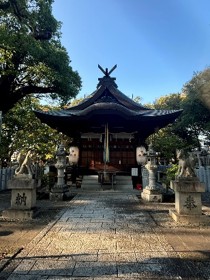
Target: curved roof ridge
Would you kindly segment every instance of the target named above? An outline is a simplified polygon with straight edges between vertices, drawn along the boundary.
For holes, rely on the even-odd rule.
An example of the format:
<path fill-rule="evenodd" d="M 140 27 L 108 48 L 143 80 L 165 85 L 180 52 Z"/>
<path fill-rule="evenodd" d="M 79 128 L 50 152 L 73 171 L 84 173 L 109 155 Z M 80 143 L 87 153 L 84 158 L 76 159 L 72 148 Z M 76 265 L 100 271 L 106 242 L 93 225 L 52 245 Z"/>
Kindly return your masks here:
<path fill-rule="evenodd" d="M 103 86 L 99 86 L 101 87 L 96 90 L 91 94 L 90 94 L 89 98 L 87 98 L 77 105 L 70 107 L 67 109 L 65 109 L 69 111 L 74 110 L 82 110 L 89 106 L 93 103 L 94 103 L 97 98 L 101 95 L 104 89 L 104 87 Z"/>
<path fill-rule="evenodd" d="M 125 107 L 120 104 L 116 103 L 109 103 L 97 102 L 88 107 L 83 110 L 79 111 L 74 111 L 74 113 L 73 112 L 71 113 L 79 116 L 85 115 L 91 112 L 98 110 L 99 110 L 103 109 L 101 110 L 110 111 L 108 110 L 112 109 L 116 111 L 120 111 L 126 113 L 124 114 L 133 115 L 140 115 L 144 114 L 144 110 L 143 112 L 137 112 L 131 109 Z"/>
<path fill-rule="evenodd" d="M 114 97 L 118 99 L 119 103 L 123 104 L 126 107 L 128 107 L 133 110 L 150 110 L 149 108 L 145 107 L 139 103 L 136 102 L 130 98 L 122 92 L 116 88 L 112 86 L 110 86 L 109 89 L 114 96 Z"/>
<path fill-rule="evenodd" d="M 133 116 L 140 117 L 140 116 L 156 118 L 161 117 L 161 118 L 168 115 L 172 116 L 173 115 L 177 115 L 177 116 L 183 111 L 181 110 L 161 110 L 149 109 L 145 111 L 146 110 L 133 110 L 122 105 L 121 104 L 112 102 L 108 103 L 101 102 L 97 102 L 95 103 L 94 103 L 82 110 L 71 110 L 73 111 L 65 110 L 58 110 L 45 112 L 41 111 L 34 111 L 36 115 L 43 115 L 47 116 L 48 115 L 56 117 L 56 116 L 63 117 L 71 117 L 75 116 L 79 117 L 84 116 L 97 111 L 97 110 L 101 110 L 102 114 L 107 114 L 104 112 L 111 110 L 120 112 L 128 116 Z"/>
<path fill-rule="evenodd" d="M 67 109 L 65 109 L 69 111 L 74 110 L 83 110 L 89 106 L 93 104 L 98 100 L 101 99 L 104 94 L 108 94 L 104 92 L 107 90 L 108 90 L 111 96 L 112 94 L 115 100 L 116 99 L 118 103 L 130 109 L 138 111 L 139 110 L 149 110 L 151 109 L 147 108 L 140 104 L 136 102 L 123 93 L 115 87 L 113 85 L 107 86 L 109 87 L 101 85 L 97 90 L 93 92 L 90 96 L 80 103 L 79 104 L 72 107 L 70 107 Z M 104 102 L 105 104 L 107 100 L 104 98 Z"/>

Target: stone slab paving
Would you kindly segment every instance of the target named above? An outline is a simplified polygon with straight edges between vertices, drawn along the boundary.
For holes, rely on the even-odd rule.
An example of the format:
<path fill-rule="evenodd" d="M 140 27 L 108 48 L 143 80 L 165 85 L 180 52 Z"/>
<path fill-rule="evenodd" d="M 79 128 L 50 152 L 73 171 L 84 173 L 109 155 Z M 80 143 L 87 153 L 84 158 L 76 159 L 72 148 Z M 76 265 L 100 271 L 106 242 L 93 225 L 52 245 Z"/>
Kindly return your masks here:
<path fill-rule="evenodd" d="M 50 223 L 29 243 L 27 247 L 10 262 L 0 274 L 0 279 L 17 280 L 17 279 L 36 280 L 45 279 L 49 280 L 64 279 L 90 279 L 94 280 L 105 279 L 187 279 L 210 279 L 210 227 L 208 226 L 194 228 L 181 226 L 172 221 L 168 214 L 168 208 L 161 204 L 145 204 L 134 194 L 111 192 L 81 193 L 68 203 L 65 211 L 61 211 L 54 221 Z"/>

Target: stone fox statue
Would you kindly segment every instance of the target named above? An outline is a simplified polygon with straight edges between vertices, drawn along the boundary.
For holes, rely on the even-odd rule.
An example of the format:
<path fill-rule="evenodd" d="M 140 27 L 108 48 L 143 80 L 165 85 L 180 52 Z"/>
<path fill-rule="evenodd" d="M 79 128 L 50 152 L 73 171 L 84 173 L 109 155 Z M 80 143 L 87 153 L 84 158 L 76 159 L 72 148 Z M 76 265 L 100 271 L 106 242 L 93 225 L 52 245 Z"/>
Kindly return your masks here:
<path fill-rule="evenodd" d="M 17 160 L 19 165 L 17 169 L 16 168 L 15 173 L 16 175 L 23 174 L 27 174 L 31 176 L 34 174 L 34 170 L 32 161 L 32 157 L 33 153 L 30 151 L 28 151 L 26 155 L 21 153 L 20 152 L 17 158 Z"/>
<path fill-rule="evenodd" d="M 182 149 L 176 151 L 177 159 L 179 160 L 178 177 L 196 177 L 195 170 L 194 172 L 195 162 L 195 158 L 187 152 Z"/>

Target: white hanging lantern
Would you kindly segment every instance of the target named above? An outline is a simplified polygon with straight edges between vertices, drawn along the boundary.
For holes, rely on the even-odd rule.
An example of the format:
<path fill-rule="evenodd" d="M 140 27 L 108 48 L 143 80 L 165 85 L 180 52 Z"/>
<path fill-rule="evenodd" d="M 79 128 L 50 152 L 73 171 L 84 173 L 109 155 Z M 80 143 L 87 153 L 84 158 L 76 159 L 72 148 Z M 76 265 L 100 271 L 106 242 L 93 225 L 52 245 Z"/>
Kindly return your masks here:
<path fill-rule="evenodd" d="M 147 155 L 146 157 L 147 153 L 146 148 L 143 146 L 139 146 L 141 147 L 137 147 L 136 150 L 136 160 L 139 165 L 144 165 L 147 161 Z"/>
<path fill-rule="evenodd" d="M 77 164 L 79 160 L 79 148 L 75 146 L 73 146 L 69 148 L 69 163 L 72 164 Z"/>

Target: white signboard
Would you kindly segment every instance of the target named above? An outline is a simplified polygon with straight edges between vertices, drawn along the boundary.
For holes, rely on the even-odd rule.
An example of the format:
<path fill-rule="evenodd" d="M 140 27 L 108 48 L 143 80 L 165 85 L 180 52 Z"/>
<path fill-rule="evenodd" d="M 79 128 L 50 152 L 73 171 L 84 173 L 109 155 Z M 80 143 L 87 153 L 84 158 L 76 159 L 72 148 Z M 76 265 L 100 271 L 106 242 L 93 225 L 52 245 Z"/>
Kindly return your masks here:
<path fill-rule="evenodd" d="M 131 176 L 138 176 L 138 168 L 131 168 Z"/>

